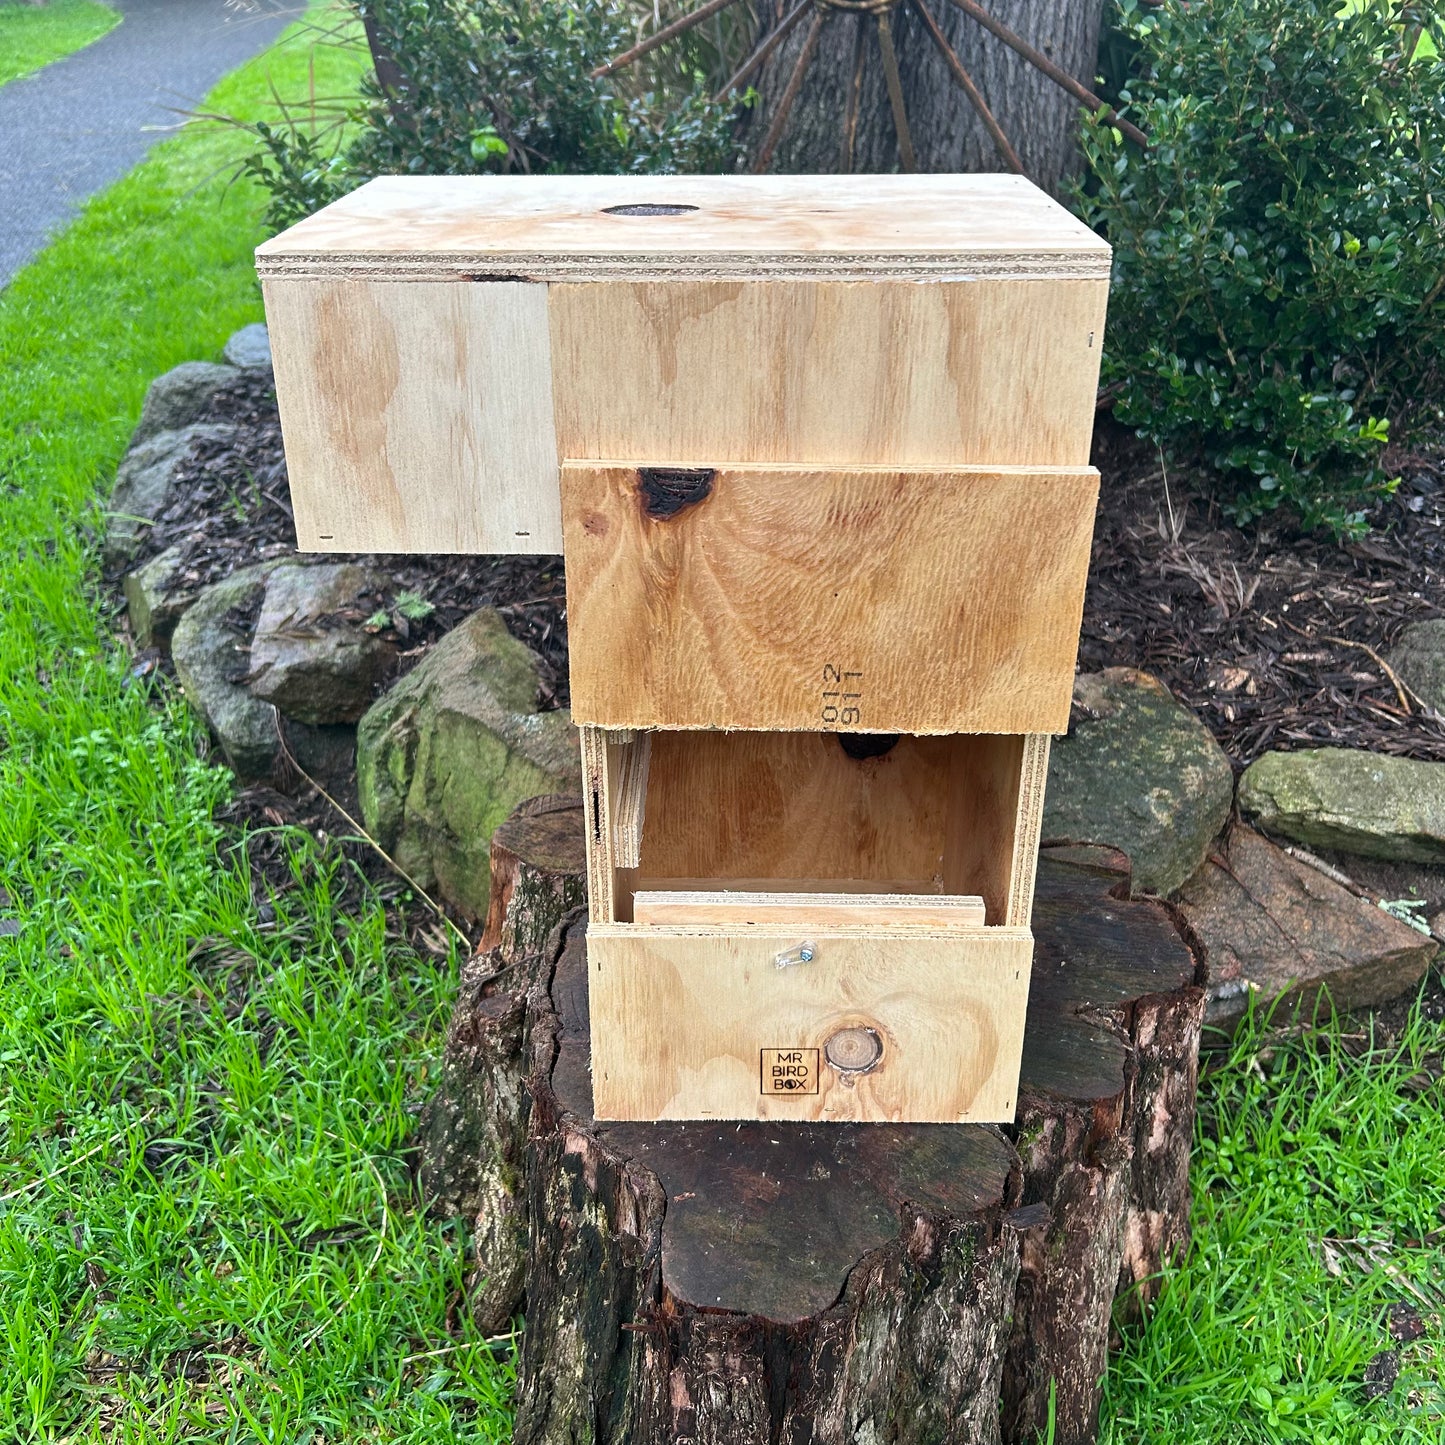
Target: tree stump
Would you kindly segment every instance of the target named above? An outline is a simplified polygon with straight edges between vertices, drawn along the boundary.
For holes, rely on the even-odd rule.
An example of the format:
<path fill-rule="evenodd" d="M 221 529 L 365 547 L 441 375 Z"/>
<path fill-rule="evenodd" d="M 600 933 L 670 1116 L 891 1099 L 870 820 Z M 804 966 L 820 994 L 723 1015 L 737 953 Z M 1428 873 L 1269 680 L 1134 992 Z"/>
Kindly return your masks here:
<path fill-rule="evenodd" d="M 1043 853 L 1034 926 L 1037 943 L 1017 1126 L 1007 1131 L 978 1126 L 604 1123 L 592 1120 L 584 915 L 564 917 L 546 946 L 501 943 L 469 967 L 450 1034 L 441 1106 L 432 1111 L 425 1154 L 450 1160 L 445 1207 L 476 1213 L 476 1313 L 490 1328 L 527 1300 L 514 1439 L 521 1445 L 649 1445 L 653 1442 L 849 1442 L 875 1435 L 897 1441 L 1033 1442 L 1053 1392 L 1059 1445 L 1093 1440 L 1115 1294 L 1146 1301 L 1168 1256 L 1186 1243 L 1196 1055 L 1203 1005 L 1193 957 L 1162 907 L 1128 900 L 1128 863 L 1113 850 L 1062 846 Z M 529 855 L 524 828 L 498 834 L 539 886 L 548 870 Z M 474 1121 L 458 1149 L 441 1148 L 449 1120 Z M 563 877 L 580 865 L 580 813 L 562 813 L 579 831 Z M 568 891 L 544 888 L 543 918 Z"/>
<path fill-rule="evenodd" d="M 489 1334 L 504 1332 L 523 1299 L 527 1230 L 522 1171 L 528 1110 L 523 1045 L 527 996 L 539 973 L 550 974 L 555 955 L 548 951 L 548 938 L 561 918 L 587 899 L 582 798 L 546 795 L 523 802 L 491 839 L 489 909 L 479 952 L 464 965 L 444 1052 L 441 1081 L 422 1118 L 421 1185 L 433 1212 L 443 1217 L 467 1216 L 473 1220 L 472 1247 L 478 1265 L 469 1282 L 469 1304 L 480 1329 Z"/>

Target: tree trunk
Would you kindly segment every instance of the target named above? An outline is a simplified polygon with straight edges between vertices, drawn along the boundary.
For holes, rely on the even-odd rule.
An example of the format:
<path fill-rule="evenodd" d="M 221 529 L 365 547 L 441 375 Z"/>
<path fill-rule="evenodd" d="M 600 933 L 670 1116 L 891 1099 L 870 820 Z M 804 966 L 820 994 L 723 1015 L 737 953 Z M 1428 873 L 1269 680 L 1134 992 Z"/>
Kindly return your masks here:
<path fill-rule="evenodd" d="M 766 168 L 778 172 L 891 172 L 902 168 L 897 133 L 884 72 L 877 15 L 830 8 L 826 4 L 797 24 L 752 79 L 761 100 L 744 115 L 745 168 L 756 165 L 818 16 L 820 20 L 810 62 Z M 1078 172 L 1079 103 L 948 0 L 923 1 L 1017 152 L 1028 177 L 1054 195 Z M 994 139 L 956 81 L 912 0 L 903 0 L 884 12 L 895 52 L 917 169 L 926 172 L 990 172 L 1010 169 Z M 1062 0 L 1050 5 L 1031 0 L 980 0 L 987 12 L 1092 89 L 1097 62 L 1102 0 Z M 763 34 L 793 9 L 793 0 L 761 0 Z M 847 140 L 849 101 L 857 80 L 857 101 L 851 161 Z"/>
<path fill-rule="evenodd" d="M 534 930 L 519 925 L 465 976 L 425 1148 L 431 1174 L 478 1220 L 473 1310 L 492 1329 L 528 1298 L 516 1431 L 518 1445 L 778 1442 L 838 1445 L 860 1439 L 1033 1442 L 1054 1388 L 1058 1445 L 1092 1441 L 1116 1289 L 1153 1288 L 1169 1252 L 1186 1242 L 1194 1067 L 1202 1005 L 1192 956 L 1161 907 L 1128 900 L 1127 863 L 1107 848 L 1052 848 L 1041 859 L 1035 925 L 1037 943 L 1017 1126 L 1007 1134 L 978 1126 L 610 1124 L 591 1119 L 584 918 L 572 913 L 539 951 Z M 580 877 L 581 813 L 569 802 L 538 835 L 534 818 L 509 821 L 493 846 L 533 875 L 511 888 L 512 907 L 554 918 Z"/>

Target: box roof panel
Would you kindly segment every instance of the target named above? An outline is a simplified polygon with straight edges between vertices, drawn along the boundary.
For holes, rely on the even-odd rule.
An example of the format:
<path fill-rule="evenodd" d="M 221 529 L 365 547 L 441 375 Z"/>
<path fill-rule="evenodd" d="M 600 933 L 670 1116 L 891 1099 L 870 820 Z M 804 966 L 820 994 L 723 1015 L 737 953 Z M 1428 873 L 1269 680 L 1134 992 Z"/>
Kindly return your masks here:
<path fill-rule="evenodd" d="M 259 247 L 256 262 L 262 275 L 363 275 L 404 279 L 486 279 L 578 280 L 688 278 L 747 279 L 791 278 L 852 279 L 916 277 L 1107 277 L 1110 247 L 1080 221 L 1027 180 L 1013 175 L 707 176 L 388 177 L 376 179 Z"/>

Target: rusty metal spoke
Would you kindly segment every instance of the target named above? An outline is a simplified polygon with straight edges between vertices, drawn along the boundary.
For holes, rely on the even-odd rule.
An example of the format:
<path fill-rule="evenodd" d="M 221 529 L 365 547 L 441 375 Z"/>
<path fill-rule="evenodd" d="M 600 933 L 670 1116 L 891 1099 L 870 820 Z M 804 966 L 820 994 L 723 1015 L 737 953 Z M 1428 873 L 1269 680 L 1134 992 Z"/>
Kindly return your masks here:
<path fill-rule="evenodd" d="M 997 38 L 1092 111 L 1105 113 L 1103 118 L 1141 146 L 1149 147 L 1148 138 L 1141 130 L 1122 118 L 1102 100 L 1046 56 L 992 16 L 973 0 L 949 0 Z"/>
<path fill-rule="evenodd" d="M 753 166 L 754 173 L 763 173 L 770 161 L 801 87 L 808 66 L 811 62 L 825 19 L 825 12 L 819 9 L 815 13 L 785 90 Z"/>
<path fill-rule="evenodd" d="M 909 127 L 901 82 L 887 9 L 881 8 L 876 11 L 877 30 L 885 77 L 898 142 L 901 170 L 911 173 L 917 170 L 916 159 Z"/>
<path fill-rule="evenodd" d="M 813 0 L 801 0 L 764 39 L 735 73 L 727 80 L 714 97 L 716 104 L 724 101 L 730 93 L 748 80 L 757 68 L 761 66 L 798 23 L 813 4 Z"/>
<path fill-rule="evenodd" d="M 1026 174 L 1022 161 L 970 75 L 949 43 L 924 0 L 913 0 L 914 5 L 935 43 L 941 52 L 956 82 L 963 91 L 988 130 L 1007 165 L 1017 174 Z"/>
<path fill-rule="evenodd" d="M 659 30 L 645 40 L 618 55 L 590 73 L 593 79 L 604 77 L 629 64 L 733 4 L 738 0 L 708 0 L 703 5 Z"/>

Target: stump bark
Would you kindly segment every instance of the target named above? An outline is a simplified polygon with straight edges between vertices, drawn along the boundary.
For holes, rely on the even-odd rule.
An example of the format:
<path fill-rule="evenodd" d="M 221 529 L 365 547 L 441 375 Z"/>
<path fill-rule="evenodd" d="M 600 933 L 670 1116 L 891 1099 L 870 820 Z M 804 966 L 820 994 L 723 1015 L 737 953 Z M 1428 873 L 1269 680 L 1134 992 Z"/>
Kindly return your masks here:
<path fill-rule="evenodd" d="M 460 997 L 443 1078 L 449 1109 L 434 1110 L 426 1157 L 437 1155 L 445 1117 L 482 1121 L 450 1155 L 453 1196 L 477 1218 L 474 1311 L 489 1328 L 527 1302 L 514 1439 L 522 1445 L 857 1441 L 1032 1442 L 1054 1395 L 1059 1445 L 1093 1440 L 1115 1296 L 1147 1302 L 1169 1256 L 1188 1241 L 1188 1168 L 1202 999 L 1193 956 L 1162 907 L 1129 900 L 1127 861 L 1108 848 L 1053 847 L 1043 852 L 1034 925 L 1037 943 L 1017 1126 L 1007 1131 L 975 1126 L 603 1123 L 591 1118 L 584 914 L 565 916 L 545 946 L 497 944 Z M 540 885 L 547 873 L 516 828 L 499 836 Z M 457 1156 L 471 1156 L 471 1193 L 456 1194 Z M 580 870 L 580 814 L 564 813 L 579 829 L 563 878 Z M 554 915 L 571 885 L 543 890 Z"/>

